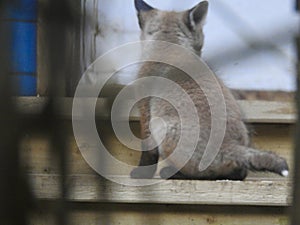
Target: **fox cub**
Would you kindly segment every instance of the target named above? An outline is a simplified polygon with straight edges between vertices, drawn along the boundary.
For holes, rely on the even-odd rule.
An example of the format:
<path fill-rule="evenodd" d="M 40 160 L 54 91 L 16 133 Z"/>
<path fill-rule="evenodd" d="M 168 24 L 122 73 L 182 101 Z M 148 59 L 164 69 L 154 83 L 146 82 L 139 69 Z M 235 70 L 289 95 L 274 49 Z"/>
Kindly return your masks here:
<path fill-rule="evenodd" d="M 196 106 L 201 128 L 197 146 L 195 151 L 190 159 L 185 164 L 182 168 L 174 162 L 168 162 L 169 166 L 160 171 L 161 178 L 188 179 L 222 179 L 243 180 L 247 175 L 248 170 L 257 171 L 268 171 L 276 173 L 282 176 L 288 176 L 288 166 L 286 160 L 271 152 L 261 151 L 250 147 L 250 142 L 249 133 L 242 119 L 240 110 L 235 99 L 228 88 L 219 80 L 225 101 L 227 114 L 225 136 L 218 154 L 208 168 L 203 171 L 199 169 L 199 165 L 209 138 L 211 130 L 211 116 L 210 107 L 204 93 L 197 85 L 197 84 L 183 74 L 183 78 L 178 83 L 190 96 Z M 204 37 L 202 30 L 208 9 L 208 1 L 201 2 L 193 8 L 184 12 L 163 11 L 155 9 L 141 0 L 135 0 L 135 5 L 141 30 L 141 40 L 156 40 L 168 42 L 182 46 L 200 56 Z M 141 135 L 144 140 L 152 135 L 149 126 L 151 118 L 158 117 L 163 118 L 164 122 L 167 126 L 166 137 L 159 146 L 149 151 L 142 151 L 139 167 L 135 168 L 131 173 L 131 178 L 152 178 L 157 168 L 156 165 L 160 156 L 164 159 L 171 155 L 180 137 L 180 119 L 176 110 L 161 99 L 150 97 L 140 102 L 139 106 L 141 117 Z M 173 67 L 160 63 L 146 62 L 142 64 L 139 73 L 140 78 L 154 75 L 171 78 L 176 75 L 183 72 Z M 142 141 L 142 149 L 147 150 L 149 143 Z M 167 174 L 172 174 L 171 178 Z M 181 154 L 185 154 L 184 150 Z"/>

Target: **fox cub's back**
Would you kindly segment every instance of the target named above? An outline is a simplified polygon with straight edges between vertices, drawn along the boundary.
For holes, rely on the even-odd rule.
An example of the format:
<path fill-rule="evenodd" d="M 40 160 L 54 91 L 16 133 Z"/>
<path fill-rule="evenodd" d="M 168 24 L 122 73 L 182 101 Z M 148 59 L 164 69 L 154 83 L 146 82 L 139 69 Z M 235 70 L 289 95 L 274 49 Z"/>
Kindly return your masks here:
<path fill-rule="evenodd" d="M 226 118 L 219 118 L 226 120 L 226 126 L 223 143 L 218 151 L 219 152 L 209 167 L 204 171 L 200 171 L 199 165 L 211 135 L 211 124 L 212 116 L 209 104 L 205 94 L 193 80 L 186 74 L 175 66 L 167 65 L 163 63 L 151 62 L 145 62 L 141 67 L 139 74 L 140 77 L 145 77 L 154 76 L 165 77 L 174 81 L 190 96 L 197 111 L 201 128 L 200 134 L 195 131 L 193 127 L 181 127 L 181 119 L 173 106 L 167 102 L 161 99 L 153 97 L 146 99 L 140 103 L 141 121 L 141 125 L 142 137 L 146 139 L 152 135 L 155 141 L 159 141 L 161 135 L 166 128 L 166 136 L 159 146 L 151 151 L 143 151 L 139 166 L 145 166 L 157 163 L 159 154 L 162 158 L 168 158 L 173 152 L 181 137 L 180 135 L 187 129 L 191 136 L 198 134 L 199 136 L 195 151 L 189 161 L 181 168 L 176 159 L 167 161 L 171 167 L 179 170 L 175 177 L 180 178 L 207 179 L 244 179 L 247 174 L 248 169 L 260 171 L 266 170 L 283 175 L 287 175 L 288 167 L 286 161 L 282 158 L 273 153 L 257 150 L 249 147 L 249 137 L 248 132 L 244 123 L 237 103 L 230 91 L 217 77 L 214 77 L 222 91 L 227 111 Z M 141 32 L 141 40 L 154 40 L 168 42 L 179 45 L 199 56 L 203 45 L 204 37 L 202 30 L 207 13 L 209 3 L 205 1 L 200 3 L 192 9 L 181 12 L 171 12 L 161 11 L 153 8 L 141 0 L 135 0 Z M 156 167 L 152 167 L 155 168 L 147 170 L 142 168 L 134 169 L 131 175 L 136 178 L 153 176 Z M 207 87 L 213 87 L 212 81 L 204 76 L 200 80 L 201 84 Z M 168 94 L 177 98 L 179 102 L 184 100 L 183 96 L 175 90 L 170 90 Z M 162 57 L 174 57 L 178 60 L 184 63 L 186 59 L 168 52 Z M 177 155 L 178 161 L 187 154 L 187 149 L 180 149 L 181 154 Z M 179 110 L 188 112 L 190 109 L 182 102 L 179 106 Z M 153 124 L 150 131 L 149 125 L 152 118 L 162 118 Z M 145 141 L 142 146 L 143 150 L 146 150 L 149 143 Z M 162 177 L 168 177 L 169 172 L 165 173 L 161 172 Z M 210 104 L 216 104 L 219 96 L 215 96 L 215 101 Z M 217 93 L 212 88 L 210 93 Z M 156 87 L 147 87 L 151 89 Z"/>

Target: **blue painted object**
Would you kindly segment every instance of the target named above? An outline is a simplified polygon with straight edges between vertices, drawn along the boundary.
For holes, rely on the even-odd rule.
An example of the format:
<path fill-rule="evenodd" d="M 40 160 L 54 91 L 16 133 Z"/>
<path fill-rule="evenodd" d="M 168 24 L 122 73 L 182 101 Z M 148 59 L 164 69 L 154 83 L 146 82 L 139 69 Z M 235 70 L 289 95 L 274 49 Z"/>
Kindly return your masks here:
<path fill-rule="evenodd" d="M 12 81 L 15 86 L 15 93 L 17 92 L 19 95 L 24 96 L 35 96 L 36 94 L 36 92 L 37 80 L 35 76 L 23 74 L 17 74 L 19 75 L 15 75 L 12 77 Z"/>
<path fill-rule="evenodd" d="M 17 22 L 11 22 L 13 30 L 12 45 L 12 62 L 14 73 L 27 73 L 31 74 L 35 76 L 36 74 L 36 66 L 37 68 L 36 61 L 37 61 L 36 56 L 37 47 L 36 46 L 36 39 L 37 26 L 35 23 Z"/>
<path fill-rule="evenodd" d="M 5 23 L 8 28 L 8 32 L 11 32 L 12 39 L 10 48 L 11 52 L 12 71 L 11 71 L 13 78 L 13 87 L 15 95 L 28 96 L 35 96 L 37 93 L 37 78 L 36 76 L 37 60 L 37 0 L 16 0 L 11 2 L 11 3 L 4 14 L 4 17 L 0 19 Z"/>
<path fill-rule="evenodd" d="M 24 20 L 36 22 L 37 18 L 37 0 L 12 0 L 6 9 L 3 16 L 4 18 L 2 19 L 15 20 L 19 20 L 17 21 Z"/>

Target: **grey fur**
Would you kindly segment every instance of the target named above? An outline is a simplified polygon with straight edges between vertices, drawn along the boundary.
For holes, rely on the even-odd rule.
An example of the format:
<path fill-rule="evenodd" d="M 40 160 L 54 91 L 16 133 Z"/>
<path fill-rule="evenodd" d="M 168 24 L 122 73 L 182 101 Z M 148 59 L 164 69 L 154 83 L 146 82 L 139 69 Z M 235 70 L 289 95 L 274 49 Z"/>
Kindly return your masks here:
<path fill-rule="evenodd" d="M 248 131 L 243 121 L 239 107 L 235 99 L 228 88 L 219 80 L 225 100 L 227 111 L 227 126 L 224 140 L 220 150 L 217 156 L 211 165 L 204 171 L 199 171 L 199 164 L 209 137 L 211 129 L 211 116 L 210 109 L 205 95 L 192 80 L 188 79 L 183 72 L 175 68 L 159 63 L 146 62 L 142 66 L 139 73 L 140 77 L 153 75 L 153 74 L 169 78 L 181 76 L 183 78 L 176 81 L 191 97 L 197 108 L 201 126 L 200 136 L 197 148 L 192 157 L 180 171 L 175 174 L 172 178 L 183 179 L 226 179 L 241 180 L 245 178 L 248 170 L 259 171 L 269 171 L 282 175 L 286 175 L 288 168 L 286 160 L 271 152 L 264 151 L 260 151 L 250 147 L 250 141 Z M 202 30 L 207 12 L 208 4 L 206 1 L 200 3 L 192 9 L 182 12 L 171 12 L 161 11 L 156 9 L 144 11 L 138 11 L 139 22 L 142 30 L 141 35 L 141 40 L 158 40 L 165 41 L 181 45 L 200 56 L 204 38 Z M 167 158 L 171 154 L 179 139 L 180 133 L 180 125 L 178 116 L 176 110 L 168 103 L 160 99 L 155 98 L 151 98 L 141 102 L 142 125 L 141 123 L 143 138 L 147 137 L 151 135 L 149 127 L 149 120 L 154 117 L 162 117 L 167 124 L 168 130 L 166 138 L 159 147 L 149 152 L 143 152 L 139 165 L 143 166 L 155 164 L 158 160 L 158 155 L 163 158 Z M 149 170 L 138 168 L 132 171 L 131 176 L 134 178 L 151 178 L 155 171 L 156 167 L 153 167 Z M 175 162 L 170 162 L 170 166 L 162 170 L 160 174 L 164 178 L 168 178 L 168 174 L 176 170 L 178 166 Z M 147 143 L 143 143 L 142 148 L 146 148 Z"/>

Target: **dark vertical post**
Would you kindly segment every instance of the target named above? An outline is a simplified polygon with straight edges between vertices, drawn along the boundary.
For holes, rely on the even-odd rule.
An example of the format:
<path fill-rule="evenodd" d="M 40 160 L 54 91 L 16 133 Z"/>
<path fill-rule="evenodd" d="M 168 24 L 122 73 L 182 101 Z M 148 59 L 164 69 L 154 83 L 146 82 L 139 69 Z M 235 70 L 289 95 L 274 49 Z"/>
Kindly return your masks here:
<path fill-rule="evenodd" d="M 11 98 L 12 88 L 10 72 L 12 68 L 11 53 L 9 46 L 11 46 L 12 40 L 12 28 L 10 24 L 1 20 L 0 25 L 0 78 L 0 155 L 0 224 L 22 225 L 26 224 L 27 213 L 29 208 L 29 192 L 24 177 L 21 176 L 21 172 L 19 158 L 19 149 L 20 133 L 21 127 L 19 127 L 17 115 L 14 110 Z M 2 0 L 0 3 L 0 19 L 4 18 L 3 16 L 8 6 L 15 3 L 13 0 Z"/>
<path fill-rule="evenodd" d="M 47 107 L 45 111 L 47 126 L 51 132 L 51 141 L 55 156 L 58 160 L 61 178 L 60 183 L 60 189 L 61 197 L 57 202 L 56 206 L 57 224 L 62 225 L 68 224 L 68 209 L 67 198 L 68 194 L 67 175 L 67 170 L 68 152 L 66 149 L 66 139 L 67 139 L 64 125 L 56 113 L 55 102 L 60 100 L 58 99 L 65 96 L 66 89 L 65 82 L 67 77 L 72 77 L 75 70 L 71 67 L 78 62 L 74 61 L 76 49 L 71 50 L 70 43 L 72 43 L 76 29 L 80 20 L 80 15 L 77 6 L 80 5 L 80 0 L 49 0 L 43 3 L 42 12 L 47 28 L 45 37 L 47 38 L 47 57 L 49 60 L 48 64 L 49 84 L 49 92 L 48 92 L 50 99 Z"/>
<path fill-rule="evenodd" d="M 67 50 L 67 57 L 69 66 L 67 72 L 68 72 L 66 78 L 66 96 L 71 97 L 73 97 L 80 79 L 83 72 L 83 70 L 80 59 L 81 49 L 81 35 L 82 35 L 81 31 L 82 27 L 81 18 L 81 12 L 82 8 L 81 7 L 82 1 L 80 0 L 73 0 L 75 1 L 70 1 L 69 4 L 72 10 L 72 25 L 68 31 L 68 38 L 66 50 Z"/>
<path fill-rule="evenodd" d="M 292 219 L 292 225 L 299 225 L 300 223 L 300 171 L 300 123 L 300 119 L 299 121 L 300 115 L 300 59 L 299 61 L 300 55 L 300 39 L 298 36 L 297 40 L 298 52 L 298 63 L 297 67 L 298 71 L 297 79 L 298 83 L 297 102 L 298 112 L 298 120 L 295 139 L 296 139 L 296 142 L 294 156 L 294 160 L 295 170 L 294 168 L 295 173 L 294 180 L 293 201 L 293 205 L 292 212 L 293 212 Z"/>
<path fill-rule="evenodd" d="M 62 11 L 66 9 L 58 8 L 54 10 L 54 3 L 50 0 L 46 1 L 39 1 L 38 26 L 38 66 L 37 70 L 38 76 L 38 94 L 42 96 L 49 96 L 51 91 L 51 82 L 50 80 L 53 75 L 49 63 L 49 52 L 53 51 L 50 47 L 49 42 L 53 35 L 60 35 L 55 38 L 60 40 L 62 37 L 62 33 L 58 34 L 58 30 L 65 26 L 64 35 L 67 40 L 62 43 L 55 43 L 62 47 L 58 53 L 64 53 L 56 56 L 58 57 L 54 60 L 60 63 L 62 58 L 65 58 L 64 73 L 60 75 L 56 81 L 60 86 L 62 95 L 71 97 L 74 95 L 77 85 L 82 73 L 80 58 L 81 44 L 80 46 L 81 38 L 81 0 L 70 1 L 72 0 L 63 1 L 60 5 L 68 4 L 68 11 Z M 71 16 L 76 15 L 73 19 L 77 21 L 66 21 L 68 15 L 61 14 L 61 12 L 70 14 Z M 60 27 L 52 26 L 57 21 L 61 21 L 56 24 Z M 51 9 L 51 14 L 49 6 Z"/>
<path fill-rule="evenodd" d="M 70 17 L 67 1 L 65 0 L 49 0 L 45 11 L 48 28 L 47 34 L 48 48 L 48 56 L 49 60 L 48 64 L 49 80 L 49 94 L 50 98 L 47 109 L 49 113 L 47 118 L 49 127 L 51 132 L 51 144 L 54 151 L 54 157 L 58 159 L 61 177 L 60 182 L 60 191 L 61 195 L 56 204 L 57 224 L 62 225 L 67 224 L 67 216 L 68 214 L 66 204 L 67 191 L 66 184 L 66 163 L 65 147 L 63 139 L 60 136 L 60 122 L 55 115 L 55 102 L 58 97 L 64 97 L 64 84 L 67 61 L 66 60 L 66 31 Z"/>
<path fill-rule="evenodd" d="M 298 110 L 298 117 L 296 130 L 295 139 L 294 164 L 294 170 L 295 174 L 294 177 L 293 198 L 292 215 L 291 224 L 294 225 L 299 225 L 300 223 L 300 170 L 300 119 L 300 36 L 298 36 L 296 40 L 298 57 L 297 70 L 297 86 L 298 88 L 297 92 L 296 99 Z M 299 13 L 300 11 L 300 0 L 296 0 L 297 4 L 297 9 Z"/>

